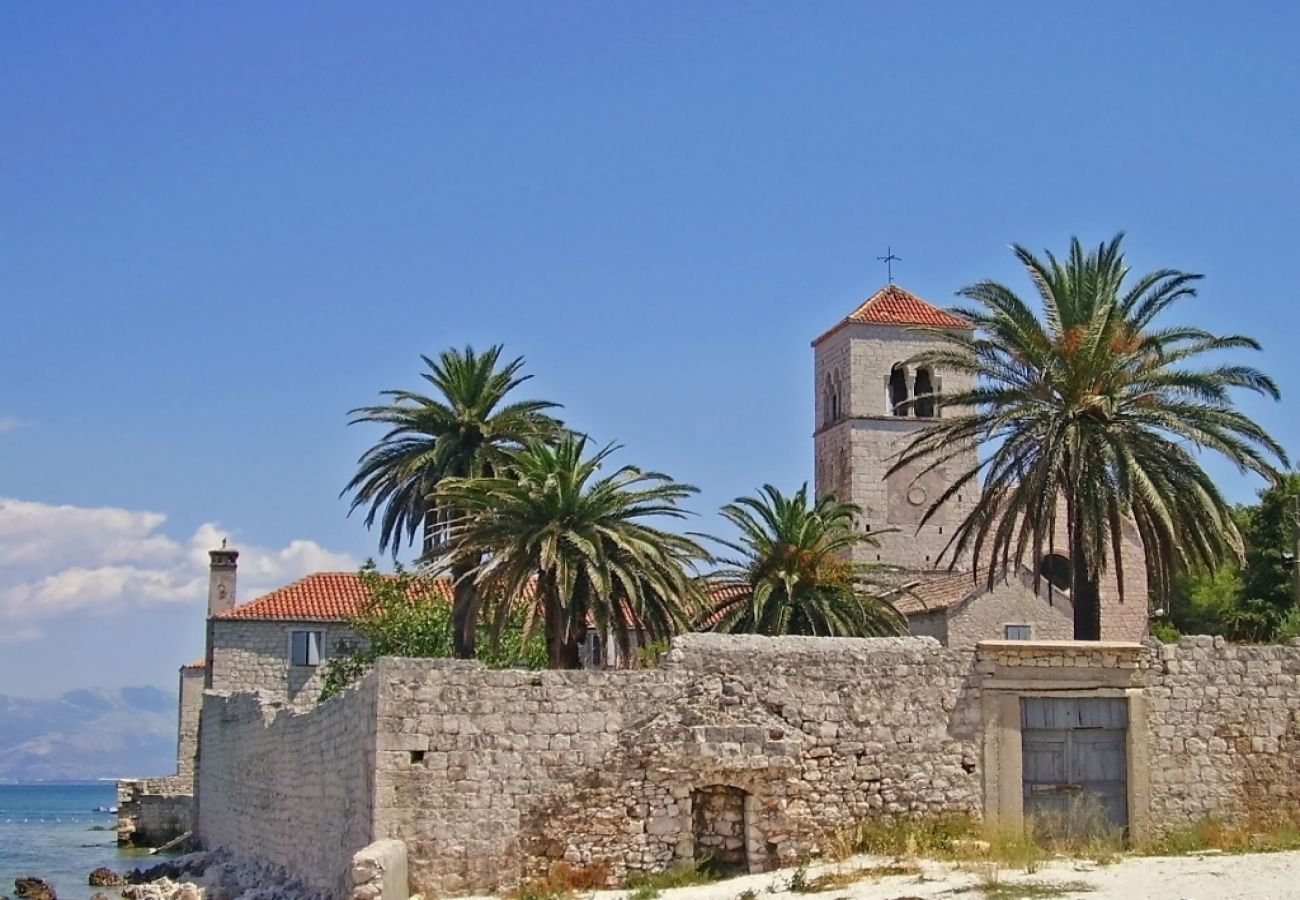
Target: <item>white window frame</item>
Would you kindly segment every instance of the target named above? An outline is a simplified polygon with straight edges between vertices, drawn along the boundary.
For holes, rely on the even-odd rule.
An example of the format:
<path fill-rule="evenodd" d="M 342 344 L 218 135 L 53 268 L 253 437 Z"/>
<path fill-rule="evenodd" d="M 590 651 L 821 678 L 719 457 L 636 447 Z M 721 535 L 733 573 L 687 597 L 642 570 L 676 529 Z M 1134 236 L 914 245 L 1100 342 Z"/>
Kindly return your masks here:
<path fill-rule="evenodd" d="M 1003 626 L 1003 640 L 1033 640 L 1034 629 L 1032 624 L 1022 623 L 1005 623 Z M 1025 629 L 1025 637 L 1012 637 L 1010 633 L 1011 629 Z"/>
<path fill-rule="evenodd" d="M 316 668 L 324 662 L 325 630 L 318 628 L 296 628 L 290 630 L 288 634 L 287 658 L 291 668 Z M 317 637 L 315 647 L 315 661 L 312 661 L 312 646 L 309 636 L 305 649 L 305 657 L 307 661 L 302 663 L 297 662 L 294 645 L 295 637 L 299 634 L 311 635 L 315 633 Z"/>

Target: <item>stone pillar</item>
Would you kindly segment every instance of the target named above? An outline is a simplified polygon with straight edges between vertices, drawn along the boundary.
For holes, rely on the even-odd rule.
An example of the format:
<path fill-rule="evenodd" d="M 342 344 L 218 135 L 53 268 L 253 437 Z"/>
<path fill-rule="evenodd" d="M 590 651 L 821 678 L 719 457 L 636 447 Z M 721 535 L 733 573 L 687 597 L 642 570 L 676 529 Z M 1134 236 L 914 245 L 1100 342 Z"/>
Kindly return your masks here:
<path fill-rule="evenodd" d="M 227 547 L 224 539 L 221 548 L 209 551 L 210 560 L 210 569 L 208 599 L 208 618 L 231 609 L 236 603 L 236 580 L 238 551 Z"/>

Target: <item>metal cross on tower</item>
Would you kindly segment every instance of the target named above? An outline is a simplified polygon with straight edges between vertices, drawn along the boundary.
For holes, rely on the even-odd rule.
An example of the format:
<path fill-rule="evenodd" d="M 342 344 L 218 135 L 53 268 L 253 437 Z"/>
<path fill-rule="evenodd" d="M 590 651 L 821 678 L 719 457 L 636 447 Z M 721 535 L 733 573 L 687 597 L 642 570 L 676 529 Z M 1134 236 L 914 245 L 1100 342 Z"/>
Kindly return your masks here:
<path fill-rule="evenodd" d="M 891 286 L 893 284 L 892 269 L 892 261 L 901 261 L 901 258 L 892 253 L 892 247 L 887 246 L 887 254 L 876 258 L 886 263 L 887 267 L 888 282 Z"/>

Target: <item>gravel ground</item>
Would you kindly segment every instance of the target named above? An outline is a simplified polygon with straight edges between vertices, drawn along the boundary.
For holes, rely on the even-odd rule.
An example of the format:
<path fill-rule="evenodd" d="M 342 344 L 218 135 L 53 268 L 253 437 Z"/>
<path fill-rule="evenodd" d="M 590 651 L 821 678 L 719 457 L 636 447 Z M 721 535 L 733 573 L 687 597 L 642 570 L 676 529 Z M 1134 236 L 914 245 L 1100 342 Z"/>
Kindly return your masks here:
<path fill-rule="evenodd" d="M 1031 875 L 1019 870 L 1001 869 L 996 875 L 1000 885 L 1053 885 L 1066 888 L 1060 892 L 1044 892 L 1040 895 L 1067 900 L 1300 900 L 1300 852 L 1239 855 L 1211 854 L 1176 857 L 1133 857 L 1102 866 L 1087 861 L 1069 860 L 1044 865 Z M 940 897 L 976 900 L 986 895 L 980 886 L 989 882 L 990 868 L 979 864 L 963 867 L 937 862 L 920 862 L 921 874 L 869 878 L 819 894 L 796 894 L 788 891 L 793 869 L 739 877 L 706 885 L 663 891 L 662 900 L 735 900 L 747 891 L 753 891 L 755 900 L 787 900 L 819 896 L 827 900 L 917 900 Z M 859 856 L 841 863 L 808 868 L 808 877 L 890 864 L 891 860 Z M 609 891 L 597 893 L 599 900 L 616 900 L 626 893 Z"/>

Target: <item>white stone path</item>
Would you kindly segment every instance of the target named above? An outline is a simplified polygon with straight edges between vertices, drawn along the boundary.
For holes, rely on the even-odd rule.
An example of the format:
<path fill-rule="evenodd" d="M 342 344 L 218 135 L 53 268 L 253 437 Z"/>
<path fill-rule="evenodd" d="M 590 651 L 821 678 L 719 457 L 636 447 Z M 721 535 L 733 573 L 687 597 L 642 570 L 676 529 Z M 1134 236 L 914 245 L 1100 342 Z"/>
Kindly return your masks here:
<path fill-rule="evenodd" d="M 1060 900 L 1289 900 L 1300 900 L 1300 851 L 1283 853 L 1126 858 L 1103 867 L 1087 861 L 1061 861 L 1045 865 L 1030 875 L 1021 870 L 1001 869 L 998 877 L 1002 883 L 1087 883 L 1089 891 L 1072 891 L 1055 896 Z M 793 869 L 746 876 L 700 886 L 664 891 L 661 900 L 736 900 L 745 891 L 754 891 L 755 900 L 843 900 L 913 900 L 944 897 L 953 900 L 978 900 L 985 895 L 978 888 L 983 874 L 942 863 L 922 862 L 923 879 L 914 875 L 865 880 L 820 894 L 793 894 L 786 889 Z M 889 863 L 886 859 L 859 857 L 837 864 L 810 867 L 808 875 Z M 625 896 L 624 892 L 607 891 L 596 894 L 597 900 L 613 900 Z"/>

